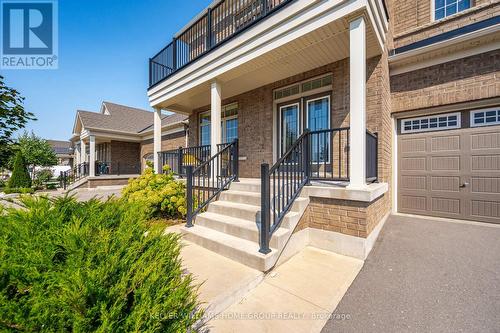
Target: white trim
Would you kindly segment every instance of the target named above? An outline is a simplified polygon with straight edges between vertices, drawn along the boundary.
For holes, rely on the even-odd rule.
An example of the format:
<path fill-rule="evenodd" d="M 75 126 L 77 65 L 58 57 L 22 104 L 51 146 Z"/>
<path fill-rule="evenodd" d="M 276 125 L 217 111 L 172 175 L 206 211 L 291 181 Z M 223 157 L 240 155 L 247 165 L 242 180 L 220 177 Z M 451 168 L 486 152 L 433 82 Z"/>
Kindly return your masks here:
<path fill-rule="evenodd" d="M 397 198 L 398 194 L 398 162 L 397 164 L 398 158 L 398 140 L 397 129 L 398 119 L 394 117 L 392 119 L 392 202 L 392 213 L 398 212 L 398 202 Z"/>
<path fill-rule="evenodd" d="M 439 114 L 433 115 L 401 119 L 401 133 L 404 134 L 415 133 L 426 132 L 437 131 L 461 128 L 461 112 L 455 112 L 453 113 Z M 432 118 L 449 117 L 451 116 L 457 116 L 457 124 L 454 126 L 449 126 L 447 123 L 446 127 L 439 127 L 430 128 L 430 119 Z M 417 129 L 405 130 L 404 126 L 404 122 L 409 121 L 422 120 L 427 118 L 429 127 L 423 129 L 421 128 Z M 439 119 L 436 123 L 439 124 Z M 447 122 L 449 121 L 447 118 Z"/>
<path fill-rule="evenodd" d="M 500 123 L 500 107 L 495 107 L 497 108 L 492 108 L 484 109 L 474 110 L 470 112 L 470 127 L 482 127 L 494 125 L 499 125 Z M 474 122 L 474 118 L 475 114 L 480 113 L 485 113 L 490 111 L 496 111 L 496 115 L 497 119 L 495 122 L 475 124 Z"/>

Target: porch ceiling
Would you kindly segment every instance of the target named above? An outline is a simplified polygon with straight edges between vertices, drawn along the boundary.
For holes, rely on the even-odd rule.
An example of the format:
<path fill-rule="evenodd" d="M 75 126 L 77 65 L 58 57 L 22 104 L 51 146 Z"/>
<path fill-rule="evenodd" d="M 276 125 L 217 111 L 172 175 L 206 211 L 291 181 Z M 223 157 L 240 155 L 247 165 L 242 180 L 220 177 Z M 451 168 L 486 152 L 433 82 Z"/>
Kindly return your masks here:
<path fill-rule="evenodd" d="M 235 68 L 225 72 L 218 77 L 222 87 L 222 99 L 228 98 L 289 77 L 347 58 L 349 54 L 349 24 L 346 18 L 335 21 L 298 38 L 290 37 L 291 41 L 260 56 L 252 59 Z M 180 113 L 189 114 L 194 109 L 210 104 L 210 82 L 206 82 L 197 86 L 161 103 L 160 107 Z M 368 20 L 366 37 L 367 57 L 369 58 L 380 54 L 377 38 Z"/>

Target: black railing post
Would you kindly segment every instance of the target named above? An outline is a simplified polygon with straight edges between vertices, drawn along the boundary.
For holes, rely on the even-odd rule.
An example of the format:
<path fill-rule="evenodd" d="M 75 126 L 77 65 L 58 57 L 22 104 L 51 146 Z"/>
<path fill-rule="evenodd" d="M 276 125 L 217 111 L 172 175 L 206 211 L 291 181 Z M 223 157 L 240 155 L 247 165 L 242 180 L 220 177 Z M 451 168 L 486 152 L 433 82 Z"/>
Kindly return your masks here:
<path fill-rule="evenodd" d="M 303 161 L 304 175 L 305 181 L 306 179 L 305 185 L 310 185 L 311 168 L 310 139 L 310 131 L 307 129 L 305 130 L 306 134 L 303 139 Z"/>
<path fill-rule="evenodd" d="M 149 58 L 149 86 L 152 86 L 152 60 L 153 59 Z"/>
<path fill-rule="evenodd" d="M 178 149 L 178 164 L 177 166 L 178 170 L 178 174 L 179 176 L 182 175 L 183 161 L 183 149 L 184 148 L 180 147 Z"/>
<path fill-rule="evenodd" d="M 259 252 L 265 254 L 271 252 L 269 247 L 270 239 L 270 185 L 269 168 L 269 164 L 263 163 L 261 166 L 261 209 L 260 232 L 260 247 Z"/>
<path fill-rule="evenodd" d="M 173 72 L 175 72 L 177 68 L 177 47 L 176 38 L 173 38 L 172 45 L 172 64 Z"/>
<path fill-rule="evenodd" d="M 235 182 L 239 182 L 239 141 L 240 140 L 236 139 L 234 141 L 233 147 L 232 145 L 233 170 L 235 176 L 234 180 Z"/>
<path fill-rule="evenodd" d="M 206 43 L 206 50 L 204 51 L 208 51 L 211 49 L 212 45 L 212 14 L 211 16 L 212 9 L 209 7 L 207 10 L 207 18 Z"/>
<path fill-rule="evenodd" d="M 267 14 L 268 8 L 268 0 L 261 0 L 262 4 L 261 2 L 262 7 L 262 11 L 261 15 L 264 16 Z"/>
<path fill-rule="evenodd" d="M 193 175 L 193 166 L 191 165 L 187 165 L 186 168 L 186 173 L 187 177 L 186 182 L 186 206 L 187 210 L 186 219 L 186 227 L 192 227 L 193 225 L 192 221 L 193 217 L 193 185 L 192 181 Z"/>

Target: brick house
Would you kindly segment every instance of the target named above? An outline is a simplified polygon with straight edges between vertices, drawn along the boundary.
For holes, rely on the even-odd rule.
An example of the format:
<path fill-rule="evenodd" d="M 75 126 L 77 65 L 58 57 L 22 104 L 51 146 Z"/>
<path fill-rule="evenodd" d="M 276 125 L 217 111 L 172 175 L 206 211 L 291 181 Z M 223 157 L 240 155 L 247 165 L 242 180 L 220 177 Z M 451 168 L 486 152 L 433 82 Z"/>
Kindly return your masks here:
<path fill-rule="evenodd" d="M 126 183 L 128 179 L 140 173 L 146 166 L 147 161 L 153 161 L 153 112 L 103 101 L 100 112 L 93 112 L 78 110 L 76 114 L 71 141 L 74 147 L 74 173 L 81 173 L 82 180 L 73 186 L 86 185 L 90 187 L 101 185 L 114 185 Z M 187 136 L 187 117 L 179 114 L 161 115 L 161 149 L 166 150 L 173 150 L 186 146 Z"/>
<path fill-rule="evenodd" d="M 226 256 L 265 271 L 307 244 L 364 259 L 371 249 L 388 215 L 397 212 L 500 223 L 500 126 L 500 54 L 500 2 L 484 0 L 429 0 L 425 1 L 339 0 L 217 0 L 179 31 L 168 45 L 150 59 L 150 86 L 148 94 L 159 129 L 162 109 L 189 116 L 189 146 L 184 153 L 194 156 L 178 171 L 188 181 L 188 199 L 195 198 L 188 210 L 188 223 L 184 231 L 189 239 Z M 159 131 L 154 132 L 155 168 L 170 162 L 161 152 Z M 203 155 L 195 155 L 200 150 L 211 152 Z"/>

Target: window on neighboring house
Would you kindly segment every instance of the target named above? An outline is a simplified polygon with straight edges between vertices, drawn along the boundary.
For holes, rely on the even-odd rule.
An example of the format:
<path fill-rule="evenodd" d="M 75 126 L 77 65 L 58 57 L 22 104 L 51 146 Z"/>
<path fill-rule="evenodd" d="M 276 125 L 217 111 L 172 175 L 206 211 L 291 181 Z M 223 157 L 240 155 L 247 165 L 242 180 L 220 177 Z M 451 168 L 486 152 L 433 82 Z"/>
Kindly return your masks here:
<path fill-rule="evenodd" d="M 238 103 L 231 103 L 233 104 L 226 105 L 222 107 L 221 118 L 221 143 L 229 143 L 233 141 L 238 137 Z M 210 112 L 205 112 L 200 115 L 200 121 L 199 125 L 200 131 L 200 145 L 210 145 L 211 141 L 211 131 L 210 127 L 211 123 L 211 119 Z"/>
<path fill-rule="evenodd" d="M 457 13 L 467 9 L 471 7 L 472 0 L 434 0 L 434 20 L 438 20 Z"/>
<path fill-rule="evenodd" d="M 497 109 L 491 109 L 472 111 L 471 114 L 471 126 L 473 127 L 482 126 L 486 126 L 491 125 L 500 124 L 500 108 L 495 108 Z"/>
<path fill-rule="evenodd" d="M 460 113 L 452 113 L 450 114 L 446 114 L 406 119 L 402 120 L 401 133 L 410 133 L 432 131 L 451 129 L 460 128 L 461 126 L 460 117 Z"/>

